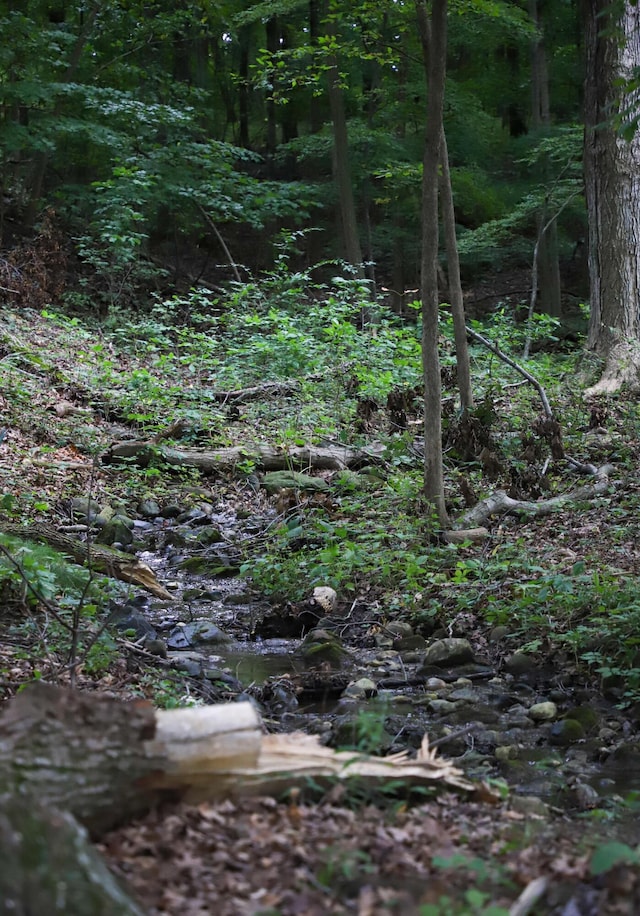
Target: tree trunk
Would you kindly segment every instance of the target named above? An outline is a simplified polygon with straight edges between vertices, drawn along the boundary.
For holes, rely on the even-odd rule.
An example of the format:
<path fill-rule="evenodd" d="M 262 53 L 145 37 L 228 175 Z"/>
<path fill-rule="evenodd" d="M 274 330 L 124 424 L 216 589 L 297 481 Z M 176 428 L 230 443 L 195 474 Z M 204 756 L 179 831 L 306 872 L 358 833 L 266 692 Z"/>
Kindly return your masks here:
<path fill-rule="evenodd" d="M 443 128 L 441 152 L 442 172 L 440 185 L 441 189 L 441 206 L 447 258 L 450 302 L 454 326 L 457 380 L 462 410 L 472 409 L 473 397 L 464 307 L 455 223 L 455 214 L 446 137 Z"/>
<path fill-rule="evenodd" d="M 423 328 L 422 335 L 422 353 L 424 384 L 424 432 L 425 444 L 424 467 L 424 489 L 427 500 L 433 507 L 440 525 L 444 528 L 448 527 L 448 517 L 445 502 L 441 418 L 441 382 L 438 344 L 439 330 L 438 259 L 439 224 L 438 219 L 438 175 L 441 156 L 442 118 L 445 92 L 447 5 L 446 0 L 433 0 L 430 25 L 424 0 L 416 0 L 416 4 L 428 85 L 427 117 L 422 189 L 422 229 L 421 288 Z"/>
<path fill-rule="evenodd" d="M 365 275 L 357 219 L 350 164 L 348 133 L 343 91 L 337 55 L 332 52 L 329 57 L 330 68 L 328 73 L 329 87 L 329 98 L 334 142 L 333 153 L 335 179 L 338 190 L 340 217 L 345 255 L 347 262 L 352 266 L 357 277 L 363 280 Z M 329 37 L 335 37 L 335 22 L 331 19 L 327 27 Z"/>
<path fill-rule="evenodd" d="M 631 80 L 640 64 L 640 7 L 630 3 L 611 5 L 609 0 L 586 0 L 586 17 L 585 144 L 585 183 L 589 225 L 589 268 L 591 287 L 591 307 L 587 345 L 605 360 L 603 374 L 588 394 L 616 391 L 624 382 L 637 387 L 640 381 L 640 135 L 636 123 L 624 118 L 624 112 L 637 104 L 638 91 L 624 97 L 620 81 Z"/>
<path fill-rule="evenodd" d="M 545 206 L 539 213 L 537 219 L 538 237 L 537 260 L 538 306 L 541 311 L 557 317 L 561 315 L 561 285 L 558 250 L 557 222 L 549 223 L 549 214 Z M 537 131 L 548 129 L 551 123 L 549 93 L 549 82 L 547 62 L 540 12 L 540 0 L 529 0 L 529 10 L 532 21 L 538 30 L 537 35 L 532 44 L 532 127 Z M 543 174 L 542 178 L 548 177 Z"/>

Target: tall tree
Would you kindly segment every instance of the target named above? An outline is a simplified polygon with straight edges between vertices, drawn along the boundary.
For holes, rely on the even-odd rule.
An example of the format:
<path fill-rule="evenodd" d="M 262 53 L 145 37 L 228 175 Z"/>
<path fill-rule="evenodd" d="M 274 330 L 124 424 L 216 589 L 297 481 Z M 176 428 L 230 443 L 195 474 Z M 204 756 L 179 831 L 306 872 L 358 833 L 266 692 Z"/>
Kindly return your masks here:
<path fill-rule="evenodd" d="M 634 112 L 626 116 L 630 102 L 637 103 L 638 89 L 632 99 L 625 98 L 621 86 L 632 81 L 640 66 L 640 8 L 636 3 L 606 0 L 585 0 L 586 79 L 585 84 L 585 182 L 589 224 L 589 268 L 591 287 L 591 307 L 587 345 L 605 359 L 603 374 L 590 393 L 614 391 L 625 383 L 640 384 L 640 134 Z"/>
<path fill-rule="evenodd" d="M 541 311 L 556 316 L 561 315 L 561 284 L 558 251 L 558 239 L 557 222 L 549 219 L 551 215 L 544 207 L 537 215 L 538 237 L 539 241 L 536 253 L 537 262 L 538 304 Z M 532 21 L 537 29 L 532 43 L 531 57 L 532 129 L 539 133 L 549 130 L 551 123 L 551 115 L 547 56 L 540 0 L 529 0 L 529 8 Z"/>
<path fill-rule="evenodd" d="M 442 439 L 440 363 L 438 345 L 439 331 L 438 261 L 439 235 L 438 186 L 442 144 L 442 122 L 445 88 L 447 32 L 447 0 L 433 0 L 430 24 L 426 29 L 427 16 L 425 0 L 415 0 L 428 81 L 428 97 L 422 187 L 422 246 L 421 267 L 422 331 L 422 351 L 424 386 L 424 489 L 427 500 L 433 507 L 441 526 L 446 527 L 449 521 L 445 502 Z"/>

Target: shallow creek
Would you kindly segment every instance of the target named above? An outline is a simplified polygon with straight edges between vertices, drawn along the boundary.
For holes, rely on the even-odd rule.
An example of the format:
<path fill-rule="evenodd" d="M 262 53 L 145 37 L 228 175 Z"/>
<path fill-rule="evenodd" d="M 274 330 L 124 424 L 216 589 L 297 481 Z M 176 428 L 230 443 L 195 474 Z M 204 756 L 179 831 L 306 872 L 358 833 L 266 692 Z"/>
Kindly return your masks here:
<path fill-rule="evenodd" d="M 315 618 L 309 608 L 277 609 L 257 600 L 237 574 L 241 542 L 264 526 L 264 518 L 239 521 L 232 512 L 207 506 L 136 522 L 136 551 L 175 595 L 172 603 L 138 597 L 124 606 L 122 627 L 161 641 L 169 664 L 195 681 L 205 680 L 222 696 L 252 697 L 270 729 L 287 731 L 299 729 L 318 734 L 331 746 L 354 746 L 375 754 L 419 747 L 424 732 L 472 778 L 503 778 L 531 810 L 545 804 L 582 810 L 610 806 L 616 797 L 640 791 L 640 744 L 636 719 L 583 684 L 565 682 L 557 671 L 536 665 L 510 671 L 498 650 L 492 657 L 446 658 L 435 666 L 425 662 L 439 634 L 423 637 L 404 624 L 392 627 L 378 607 L 354 606 L 331 613 L 315 606 Z M 321 634 L 309 650 L 309 630 L 316 626 Z M 312 627 L 302 622 L 314 618 Z"/>

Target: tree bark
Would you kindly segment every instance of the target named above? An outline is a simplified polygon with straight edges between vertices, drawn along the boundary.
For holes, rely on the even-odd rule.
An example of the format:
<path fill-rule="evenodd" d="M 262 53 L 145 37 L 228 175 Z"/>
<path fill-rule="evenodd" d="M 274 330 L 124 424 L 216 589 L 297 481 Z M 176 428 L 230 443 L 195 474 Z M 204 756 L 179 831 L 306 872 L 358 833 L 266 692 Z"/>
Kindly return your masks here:
<path fill-rule="evenodd" d="M 175 467 L 195 467 L 206 473 L 220 473 L 234 471 L 240 462 L 250 461 L 260 470 L 271 471 L 297 469 L 340 470 L 376 463 L 380 460 L 380 452 L 374 448 L 355 450 L 343 446 L 321 447 L 292 447 L 283 451 L 268 445 L 245 447 L 235 446 L 214 450 L 184 449 L 160 445 L 147 441 L 124 441 L 113 444 L 103 458 L 107 463 L 118 459 L 135 458 L 139 465 L 146 466 L 154 458 L 160 457 L 163 462 Z"/>
<path fill-rule="evenodd" d="M 430 24 L 424 0 L 415 0 L 428 85 L 426 136 L 423 166 L 422 197 L 422 229 L 421 288 L 423 329 L 422 334 L 422 353 L 424 384 L 424 491 L 428 502 L 432 505 L 440 527 L 448 528 L 448 516 L 445 502 L 442 442 L 441 389 L 439 350 L 438 242 L 439 236 L 438 211 L 438 175 L 440 160 L 446 65 L 447 15 L 447 0 L 433 0 Z"/>
<path fill-rule="evenodd" d="M 472 409 L 473 397 L 463 295 L 461 281 L 455 222 L 455 213 L 446 136 L 443 128 L 441 154 L 442 172 L 440 185 L 442 216 L 446 247 L 450 302 L 454 326 L 457 380 L 462 410 Z"/>
<path fill-rule="evenodd" d="M 586 0 L 585 44 L 586 48 L 585 111 L 585 185 L 589 224 L 589 268 L 591 287 L 591 307 L 587 345 L 605 360 L 602 377 L 586 394 L 616 391 L 624 382 L 637 387 L 639 382 L 640 306 L 640 135 L 636 122 L 623 114 L 638 104 L 638 90 L 625 97 L 620 83 L 632 79 L 640 62 L 640 7 L 632 3 L 612 4 L 607 0 Z"/>
<path fill-rule="evenodd" d="M 334 171 L 339 199 L 339 210 L 346 261 L 353 267 L 356 277 L 364 279 L 365 275 L 358 226 L 350 163 L 348 133 L 343 90 L 337 54 L 333 51 L 329 56 L 330 67 L 328 72 L 329 88 L 329 98 L 334 144 L 333 149 Z M 327 28 L 328 37 L 335 39 L 335 21 L 330 19 Z"/>
<path fill-rule="evenodd" d="M 558 250 L 557 223 L 549 221 L 549 214 L 545 205 L 537 216 L 538 238 L 536 253 L 536 275 L 534 279 L 537 284 L 537 299 L 540 310 L 551 315 L 559 317 L 561 313 L 561 285 Z M 529 0 L 529 9 L 531 18 L 538 31 L 532 45 L 532 128 L 537 131 L 549 129 L 551 122 L 548 69 L 542 21 L 540 11 L 540 0 Z M 543 173 L 542 178 L 548 177 Z"/>

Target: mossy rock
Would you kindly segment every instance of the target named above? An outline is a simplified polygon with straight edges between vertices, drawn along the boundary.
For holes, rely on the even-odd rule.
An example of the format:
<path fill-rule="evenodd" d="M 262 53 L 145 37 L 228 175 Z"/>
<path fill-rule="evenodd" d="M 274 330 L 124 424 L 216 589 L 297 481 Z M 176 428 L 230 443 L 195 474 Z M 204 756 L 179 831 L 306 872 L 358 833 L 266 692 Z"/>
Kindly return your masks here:
<path fill-rule="evenodd" d="M 268 492 L 272 494 L 284 489 L 294 489 L 312 491 L 326 491 L 330 487 L 324 479 L 310 476 L 300 472 L 290 471 L 275 471 L 264 473 L 262 480 L 262 485 Z"/>

